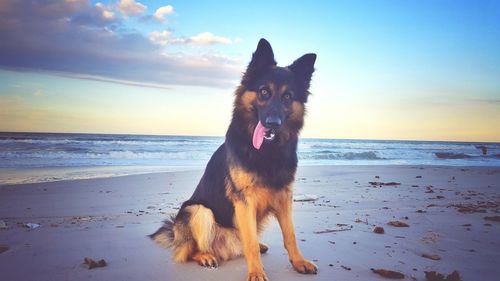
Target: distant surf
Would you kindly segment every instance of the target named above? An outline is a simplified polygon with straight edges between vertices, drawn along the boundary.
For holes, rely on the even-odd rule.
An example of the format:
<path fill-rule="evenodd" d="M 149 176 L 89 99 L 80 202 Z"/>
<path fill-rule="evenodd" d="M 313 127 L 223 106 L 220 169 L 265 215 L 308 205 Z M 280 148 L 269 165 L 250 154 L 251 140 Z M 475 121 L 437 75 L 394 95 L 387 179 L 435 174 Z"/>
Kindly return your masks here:
<path fill-rule="evenodd" d="M 26 182 L 32 182 L 120 175 L 149 172 L 195 169 L 203 169 L 212 154 L 224 141 L 224 137 L 182 136 L 127 135 L 103 134 L 63 134 L 41 133 L 0 133 L 0 184 Z M 299 142 L 298 151 L 299 165 L 438 165 L 461 166 L 500 166 L 500 143 L 447 142 L 425 141 L 359 140 L 346 140 L 302 138 Z M 26 175 L 32 175 L 27 180 Z"/>

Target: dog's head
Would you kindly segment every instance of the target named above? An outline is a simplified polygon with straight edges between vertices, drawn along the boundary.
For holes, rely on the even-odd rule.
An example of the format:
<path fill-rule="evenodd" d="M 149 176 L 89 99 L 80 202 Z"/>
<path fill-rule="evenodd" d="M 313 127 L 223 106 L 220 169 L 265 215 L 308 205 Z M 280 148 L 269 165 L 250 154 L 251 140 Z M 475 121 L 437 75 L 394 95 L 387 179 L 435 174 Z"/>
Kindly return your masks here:
<path fill-rule="evenodd" d="M 309 93 L 309 88 L 316 58 L 316 54 L 305 54 L 287 67 L 279 67 L 276 63 L 271 45 L 265 39 L 261 39 L 243 76 L 241 84 L 236 93 L 235 110 L 234 114 L 243 119 L 240 124 L 246 124 L 248 133 L 256 150 L 260 149 L 262 145 L 282 145 L 292 138 L 297 137 L 302 126 L 305 112 L 305 106 Z"/>

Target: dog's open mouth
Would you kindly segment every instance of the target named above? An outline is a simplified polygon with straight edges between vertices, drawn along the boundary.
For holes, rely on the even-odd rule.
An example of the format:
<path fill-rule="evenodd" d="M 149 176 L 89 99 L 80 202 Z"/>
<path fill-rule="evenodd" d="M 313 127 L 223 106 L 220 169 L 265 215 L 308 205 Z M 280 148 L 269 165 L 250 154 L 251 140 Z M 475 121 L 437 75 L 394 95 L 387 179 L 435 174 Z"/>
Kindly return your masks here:
<path fill-rule="evenodd" d="M 266 141 L 270 141 L 274 140 L 274 139 L 276 135 L 276 131 L 273 129 L 269 129 L 265 132 L 264 137 L 264 138 Z"/>
<path fill-rule="evenodd" d="M 264 141 L 269 142 L 274 140 L 276 136 L 276 131 L 275 129 L 271 129 L 264 127 L 260 121 L 259 121 L 255 128 L 252 141 L 254 148 L 259 149 L 262 145 Z"/>

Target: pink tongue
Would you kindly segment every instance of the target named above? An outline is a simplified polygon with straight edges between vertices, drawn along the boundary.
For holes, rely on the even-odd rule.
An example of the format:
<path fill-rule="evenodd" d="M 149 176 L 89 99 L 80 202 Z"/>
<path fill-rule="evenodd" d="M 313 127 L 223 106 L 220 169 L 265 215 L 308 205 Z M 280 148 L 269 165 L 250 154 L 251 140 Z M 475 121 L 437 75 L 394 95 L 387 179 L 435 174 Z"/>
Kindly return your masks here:
<path fill-rule="evenodd" d="M 259 150 L 264 140 L 264 137 L 265 133 L 270 129 L 265 128 L 261 123 L 260 121 L 259 121 L 254 131 L 253 136 L 253 146 L 258 150 Z"/>

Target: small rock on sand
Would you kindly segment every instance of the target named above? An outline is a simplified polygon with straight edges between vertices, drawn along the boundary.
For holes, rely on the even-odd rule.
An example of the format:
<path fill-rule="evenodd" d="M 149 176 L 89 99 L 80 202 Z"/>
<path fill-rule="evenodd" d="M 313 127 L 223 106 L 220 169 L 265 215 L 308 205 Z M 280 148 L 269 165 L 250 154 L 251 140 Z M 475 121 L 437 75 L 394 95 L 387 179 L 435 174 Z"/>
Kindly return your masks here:
<path fill-rule="evenodd" d="M 91 258 L 87 257 L 85 257 L 84 260 L 84 264 L 88 266 L 88 269 L 98 268 L 99 267 L 103 267 L 107 266 L 107 264 L 105 260 L 103 259 L 100 260 L 96 262 L 96 261 Z"/>
<path fill-rule="evenodd" d="M 389 225 L 396 227 L 408 227 L 410 226 L 406 223 L 399 221 L 389 221 L 388 224 Z"/>
<path fill-rule="evenodd" d="M 373 231 L 375 233 L 380 234 L 384 234 L 385 232 L 384 228 L 380 226 L 376 226 Z"/>
<path fill-rule="evenodd" d="M 2 220 L 0 220 L 0 229 L 7 229 L 8 227 L 6 223 Z"/>
<path fill-rule="evenodd" d="M 493 221 L 500 222 L 500 216 L 487 216 L 483 218 L 488 221 Z"/>
<path fill-rule="evenodd" d="M 435 271 L 425 271 L 425 276 L 427 281 L 460 281 L 462 280 L 458 271 L 454 271 L 450 274 L 446 276 L 444 276 L 444 274 L 439 273 Z"/>
<path fill-rule="evenodd" d="M 374 273 L 386 278 L 391 279 L 404 279 L 405 277 L 405 275 L 400 272 L 390 270 L 382 269 L 373 269 L 372 267 L 371 271 Z"/>
<path fill-rule="evenodd" d="M 439 260 L 442 258 L 438 255 L 434 254 L 428 254 L 424 253 L 423 255 L 422 253 L 422 257 L 427 258 L 433 260 Z"/>

